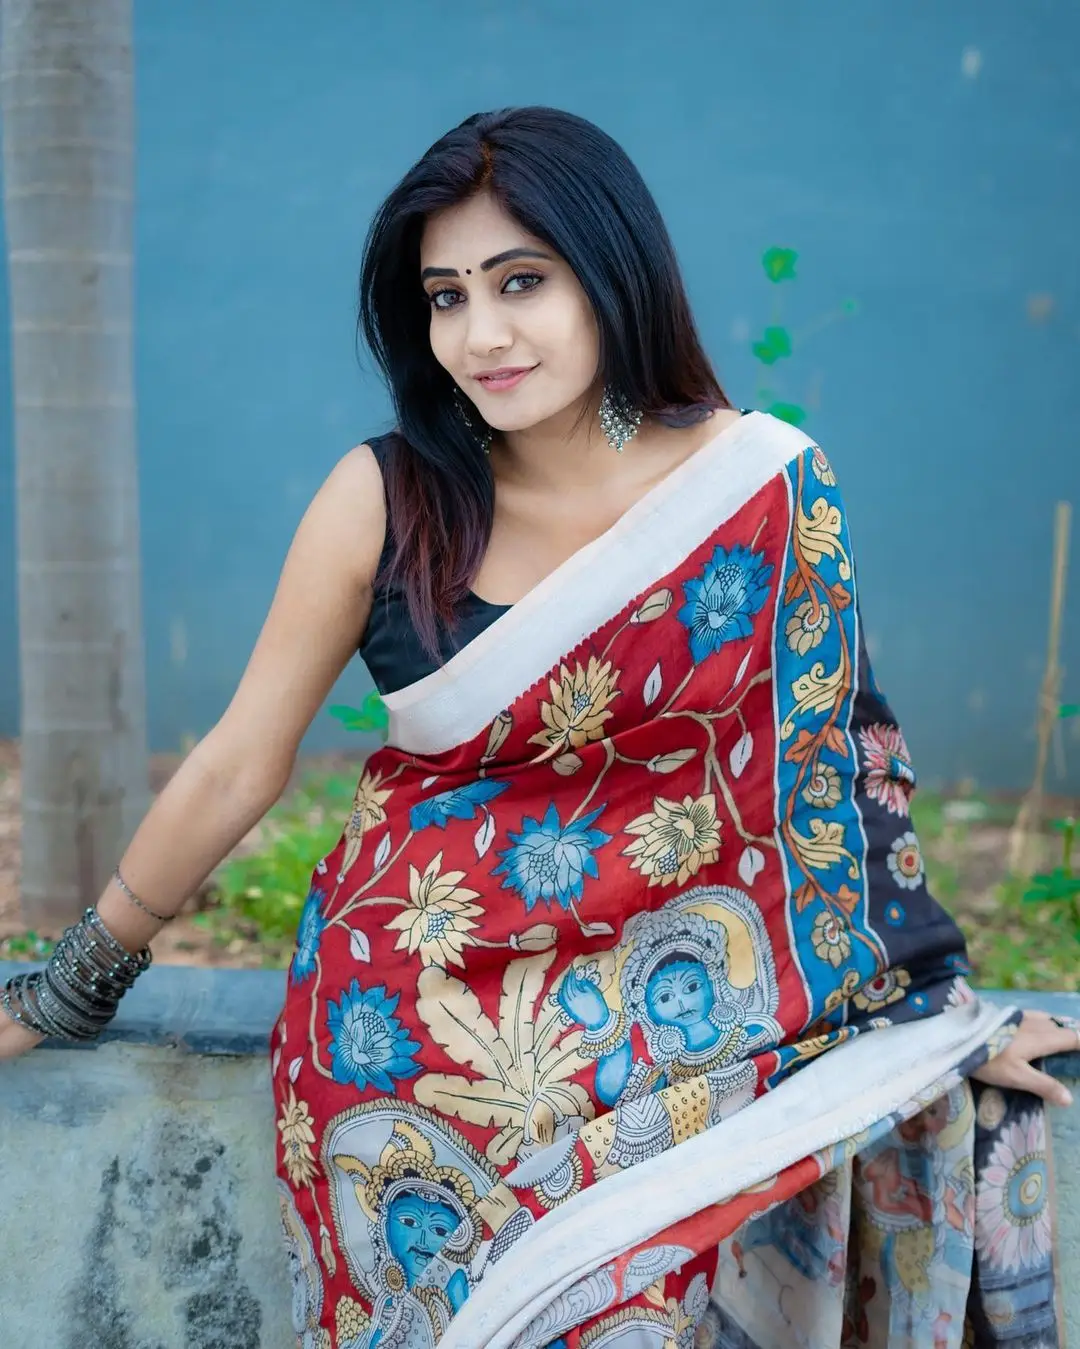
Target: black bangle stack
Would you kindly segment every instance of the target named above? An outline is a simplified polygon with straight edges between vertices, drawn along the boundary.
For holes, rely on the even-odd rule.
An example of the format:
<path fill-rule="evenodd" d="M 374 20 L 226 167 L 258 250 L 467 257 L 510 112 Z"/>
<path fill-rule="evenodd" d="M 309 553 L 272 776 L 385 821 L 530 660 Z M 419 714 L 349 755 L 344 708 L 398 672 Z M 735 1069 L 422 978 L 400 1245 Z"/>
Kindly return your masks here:
<path fill-rule="evenodd" d="M 148 947 L 133 956 L 109 931 L 94 908 L 88 908 L 79 922 L 64 931 L 45 969 L 10 977 L 0 992 L 0 1006 L 11 1019 L 39 1034 L 70 1040 L 92 1040 L 113 1018 L 124 994 L 150 965 L 152 957 Z"/>

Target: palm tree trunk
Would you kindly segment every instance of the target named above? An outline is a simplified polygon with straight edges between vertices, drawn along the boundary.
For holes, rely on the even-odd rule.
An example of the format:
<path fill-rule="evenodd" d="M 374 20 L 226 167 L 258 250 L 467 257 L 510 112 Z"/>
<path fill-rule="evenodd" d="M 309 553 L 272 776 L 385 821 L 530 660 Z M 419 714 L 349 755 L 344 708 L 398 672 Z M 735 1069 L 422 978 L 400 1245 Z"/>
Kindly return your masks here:
<path fill-rule="evenodd" d="M 147 806 L 144 660 L 141 621 L 132 352 L 133 99 L 131 0 L 2 0 L 0 7 L 0 105 L 3 121 L 3 177 L 10 283 L 15 424 L 22 761 L 22 904 L 28 925 L 52 929 L 94 902 Z"/>

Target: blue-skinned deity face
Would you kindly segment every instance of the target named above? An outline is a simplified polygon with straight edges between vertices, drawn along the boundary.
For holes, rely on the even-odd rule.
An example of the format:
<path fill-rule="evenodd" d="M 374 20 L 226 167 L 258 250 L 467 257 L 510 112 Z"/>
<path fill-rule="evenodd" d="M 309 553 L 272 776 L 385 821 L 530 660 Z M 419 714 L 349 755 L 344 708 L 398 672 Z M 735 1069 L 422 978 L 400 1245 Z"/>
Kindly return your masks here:
<path fill-rule="evenodd" d="M 651 975 L 647 983 L 645 1001 L 647 1010 L 654 1023 L 685 1028 L 705 1022 L 714 1004 L 714 995 L 706 968 L 701 962 L 689 958 L 679 957 L 665 963 Z"/>
<path fill-rule="evenodd" d="M 389 1207 L 387 1222 L 387 1233 L 390 1250 L 405 1271 L 407 1286 L 412 1288 L 440 1248 L 459 1225 L 460 1217 L 448 1204 L 414 1191 L 406 1191 L 394 1198 Z"/>

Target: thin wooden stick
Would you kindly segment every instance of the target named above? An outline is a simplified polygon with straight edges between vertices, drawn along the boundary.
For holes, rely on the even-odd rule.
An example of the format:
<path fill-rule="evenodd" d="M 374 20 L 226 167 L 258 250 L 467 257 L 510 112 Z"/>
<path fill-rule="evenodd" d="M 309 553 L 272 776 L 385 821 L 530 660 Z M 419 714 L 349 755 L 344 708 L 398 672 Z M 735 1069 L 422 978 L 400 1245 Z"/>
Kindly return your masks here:
<path fill-rule="evenodd" d="M 1013 875 L 1025 875 L 1030 871 L 1033 844 L 1041 823 L 1046 769 L 1050 745 L 1059 714 L 1061 670 L 1059 658 L 1068 561 L 1071 514 L 1070 502 L 1057 502 L 1055 518 L 1051 602 L 1046 665 L 1040 691 L 1036 725 L 1037 747 L 1034 780 L 1019 809 L 1010 840 L 1009 869 Z"/>

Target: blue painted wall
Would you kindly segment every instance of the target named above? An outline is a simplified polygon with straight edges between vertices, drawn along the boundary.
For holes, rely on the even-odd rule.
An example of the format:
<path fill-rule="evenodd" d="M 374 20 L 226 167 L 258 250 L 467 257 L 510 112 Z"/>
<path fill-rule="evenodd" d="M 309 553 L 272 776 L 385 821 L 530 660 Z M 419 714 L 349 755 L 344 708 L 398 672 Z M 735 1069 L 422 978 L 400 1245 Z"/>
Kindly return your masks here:
<path fill-rule="evenodd" d="M 1080 313 L 1077 252 L 1080 9 L 1071 0 L 895 6 L 880 0 L 761 0 L 755 5 L 627 0 L 375 4 L 254 0 L 136 4 L 138 120 L 138 353 L 146 614 L 152 741 L 160 749 L 205 730 L 225 706 L 263 617 L 290 534 L 319 482 L 342 451 L 388 423 L 383 391 L 353 356 L 354 279 L 366 224 L 384 191 L 443 130 L 474 110 L 530 101 L 558 104 L 599 121 L 635 156 L 670 221 L 708 346 L 735 401 L 754 402 L 760 373 L 747 344 L 769 318 L 773 292 L 758 263 L 770 243 L 798 248 L 800 280 L 782 293 L 795 336 L 852 297 L 860 312 L 823 328 L 778 371 L 776 392 L 812 408 L 808 425 L 841 472 L 855 531 L 865 615 L 881 678 L 906 728 L 925 781 L 972 775 L 987 786 L 1023 786 L 1033 759 L 1031 727 L 1045 639 L 1053 501 L 1080 498 L 1075 401 Z M 0 421 L 0 734 L 17 729 L 9 412 Z M 1069 697 L 1080 700 L 1080 570 L 1074 563 L 1065 655 Z M 321 717 L 309 743 L 334 744 L 337 724 Z M 366 682 L 358 664 L 337 694 L 360 697 Z M 1068 743 L 1071 784 L 1080 790 L 1080 743 Z"/>

